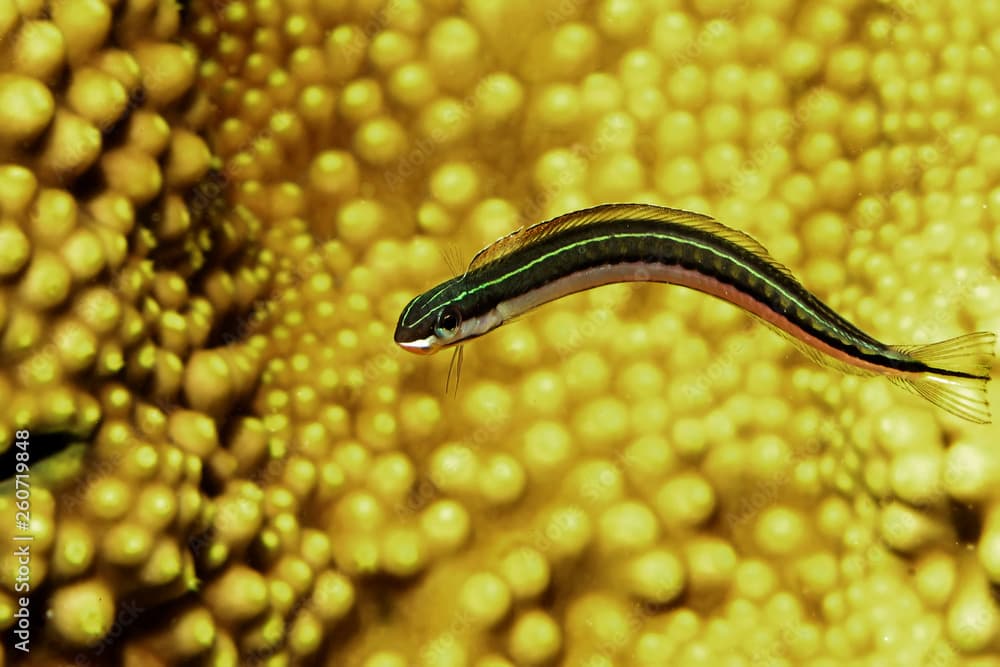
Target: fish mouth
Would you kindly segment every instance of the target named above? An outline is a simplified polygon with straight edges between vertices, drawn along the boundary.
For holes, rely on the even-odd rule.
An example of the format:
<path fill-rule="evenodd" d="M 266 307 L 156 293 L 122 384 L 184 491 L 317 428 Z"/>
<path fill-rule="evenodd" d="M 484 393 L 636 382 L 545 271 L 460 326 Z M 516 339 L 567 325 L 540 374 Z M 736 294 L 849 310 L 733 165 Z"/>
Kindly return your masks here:
<path fill-rule="evenodd" d="M 409 341 L 395 341 L 401 348 L 409 352 L 420 355 L 429 355 L 437 351 L 438 347 L 434 345 L 427 339 L 419 339 L 421 340 Z"/>

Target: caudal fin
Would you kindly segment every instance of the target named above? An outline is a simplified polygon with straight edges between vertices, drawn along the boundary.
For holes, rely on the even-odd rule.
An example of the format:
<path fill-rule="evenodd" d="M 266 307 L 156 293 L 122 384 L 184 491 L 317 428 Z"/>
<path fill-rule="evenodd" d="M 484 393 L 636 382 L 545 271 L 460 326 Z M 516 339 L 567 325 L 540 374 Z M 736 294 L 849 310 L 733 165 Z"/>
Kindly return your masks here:
<path fill-rule="evenodd" d="M 929 366 L 932 370 L 917 377 L 889 377 L 890 381 L 928 400 L 939 407 L 957 416 L 972 422 L 984 424 L 992 422 L 987 393 L 987 386 L 993 362 L 996 334 L 992 332 L 976 332 L 931 344 L 910 346 L 893 346 L 896 350 Z"/>

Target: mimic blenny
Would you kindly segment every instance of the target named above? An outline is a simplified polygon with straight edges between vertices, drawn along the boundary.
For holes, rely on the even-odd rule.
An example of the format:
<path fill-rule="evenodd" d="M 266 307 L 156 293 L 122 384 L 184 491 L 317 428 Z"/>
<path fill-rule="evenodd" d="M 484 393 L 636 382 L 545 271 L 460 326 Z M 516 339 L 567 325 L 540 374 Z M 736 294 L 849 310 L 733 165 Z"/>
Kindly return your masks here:
<path fill-rule="evenodd" d="M 696 289 L 735 304 L 776 329 L 816 362 L 852 373 L 883 376 L 957 416 L 978 423 L 990 423 L 986 388 L 994 355 L 995 333 L 978 332 L 931 344 L 904 346 L 884 344 L 857 328 L 818 299 L 754 239 L 701 214 L 644 204 L 608 204 L 566 214 L 513 232 L 477 253 L 465 272 L 414 298 L 402 311 L 394 336 L 395 342 L 408 351 L 426 354 L 473 339 L 540 305 L 566 295 L 610 283 L 636 281 L 669 283 Z"/>

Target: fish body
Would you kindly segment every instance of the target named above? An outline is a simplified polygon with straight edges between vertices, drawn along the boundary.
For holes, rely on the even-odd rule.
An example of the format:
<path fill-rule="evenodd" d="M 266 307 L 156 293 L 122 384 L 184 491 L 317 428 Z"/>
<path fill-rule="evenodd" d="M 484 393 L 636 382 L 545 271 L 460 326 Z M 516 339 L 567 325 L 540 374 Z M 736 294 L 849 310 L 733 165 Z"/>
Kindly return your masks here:
<path fill-rule="evenodd" d="M 849 372 L 884 376 L 960 417 L 983 424 L 990 420 L 985 388 L 992 362 L 995 333 L 979 332 L 924 346 L 888 346 L 858 328 L 818 299 L 754 239 L 701 214 L 642 204 L 612 204 L 570 213 L 510 234 L 477 253 L 467 271 L 414 298 L 401 313 L 394 340 L 408 351 L 426 354 L 473 339 L 542 304 L 573 293 L 616 282 L 659 282 L 686 286 L 736 304 L 777 330 L 815 361 Z"/>

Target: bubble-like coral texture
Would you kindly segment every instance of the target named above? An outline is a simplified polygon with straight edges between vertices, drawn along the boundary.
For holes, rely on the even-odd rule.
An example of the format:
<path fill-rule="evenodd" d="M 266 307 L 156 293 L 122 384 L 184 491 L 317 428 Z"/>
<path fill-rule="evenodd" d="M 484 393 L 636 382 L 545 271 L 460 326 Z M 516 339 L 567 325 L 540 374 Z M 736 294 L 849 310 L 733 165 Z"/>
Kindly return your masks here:
<path fill-rule="evenodd" d="M 994 664 L 1000 647 L 1000 455 L 997 426 L 968 426 L 884 382 L 819 368 L 735 308 L 696 293 L 658 285 L 615 285 L 567 298 L 469 344 L 457 394 L 445 394 L 449 358 L 408 356 L 391 342 L 397 316 L 410 297 L 457 271 L 475 250 L 524 224 L 606 201 L 647 202 L 704 212 L 756 237 L 827 303 L 883 341 L 918 344 L 1000 325 L 1000 88 L 1000 3 L 991 1 L 491 0 L 195 1 L 188 4 L 90 1 L 0 2 L 0 434 L 9 443 L 16 428 L 56 434 L 71 444 L 32 494 L 32 591 L 45 615 L 30 660 L 101 664 L 312 664 L 364 666 Z M 0 629 L 13 626 L 15 561 L 0 557 Z M 9 538 L 15 506 L 0 497 L 0 533 Z"/>
<path fill-rule="evenodd" d="M 15 433 L 29 432 L 31 557 L 28 566 L 34 625 L 32 659 L 47 665 L 59 655 L 85 665 L 131 649 L 118 639 L 150 621 L 149 610 L 200 589 L 197 557 L 189 541 L 209 523 L 213 508 L 205 491 L 214 471 L 232 457 L 220 448 L 219 430 L 240 424 L 239 403 L 257 383 L 261 350 L 248 335 L 231 338 L 232 320 L 251 316 L 253 301 L 268 293 L 274 257 L 263 249 L 261 219 L 228 194 L 231 179 L 210 147 L 213 103 L 199 82 L 202 57 L 180 30 L 180 7 L 172 2 L 106 3 L 99 0 L 61 0 L 57 2 L 2 3 L 0 10 L 0 310 L 0 449 L 8 462 L 15 462 Z M 3 556 L 0 627 L 10 630 L 22 595 L 18 557 Z M 5 541 L 16 533 L 14 483 L 7 481 L 0 502 Z M 205 648 L 178 642 L 194 653 Z M 199 630 L 202 644 L 212 639 Z"/>

